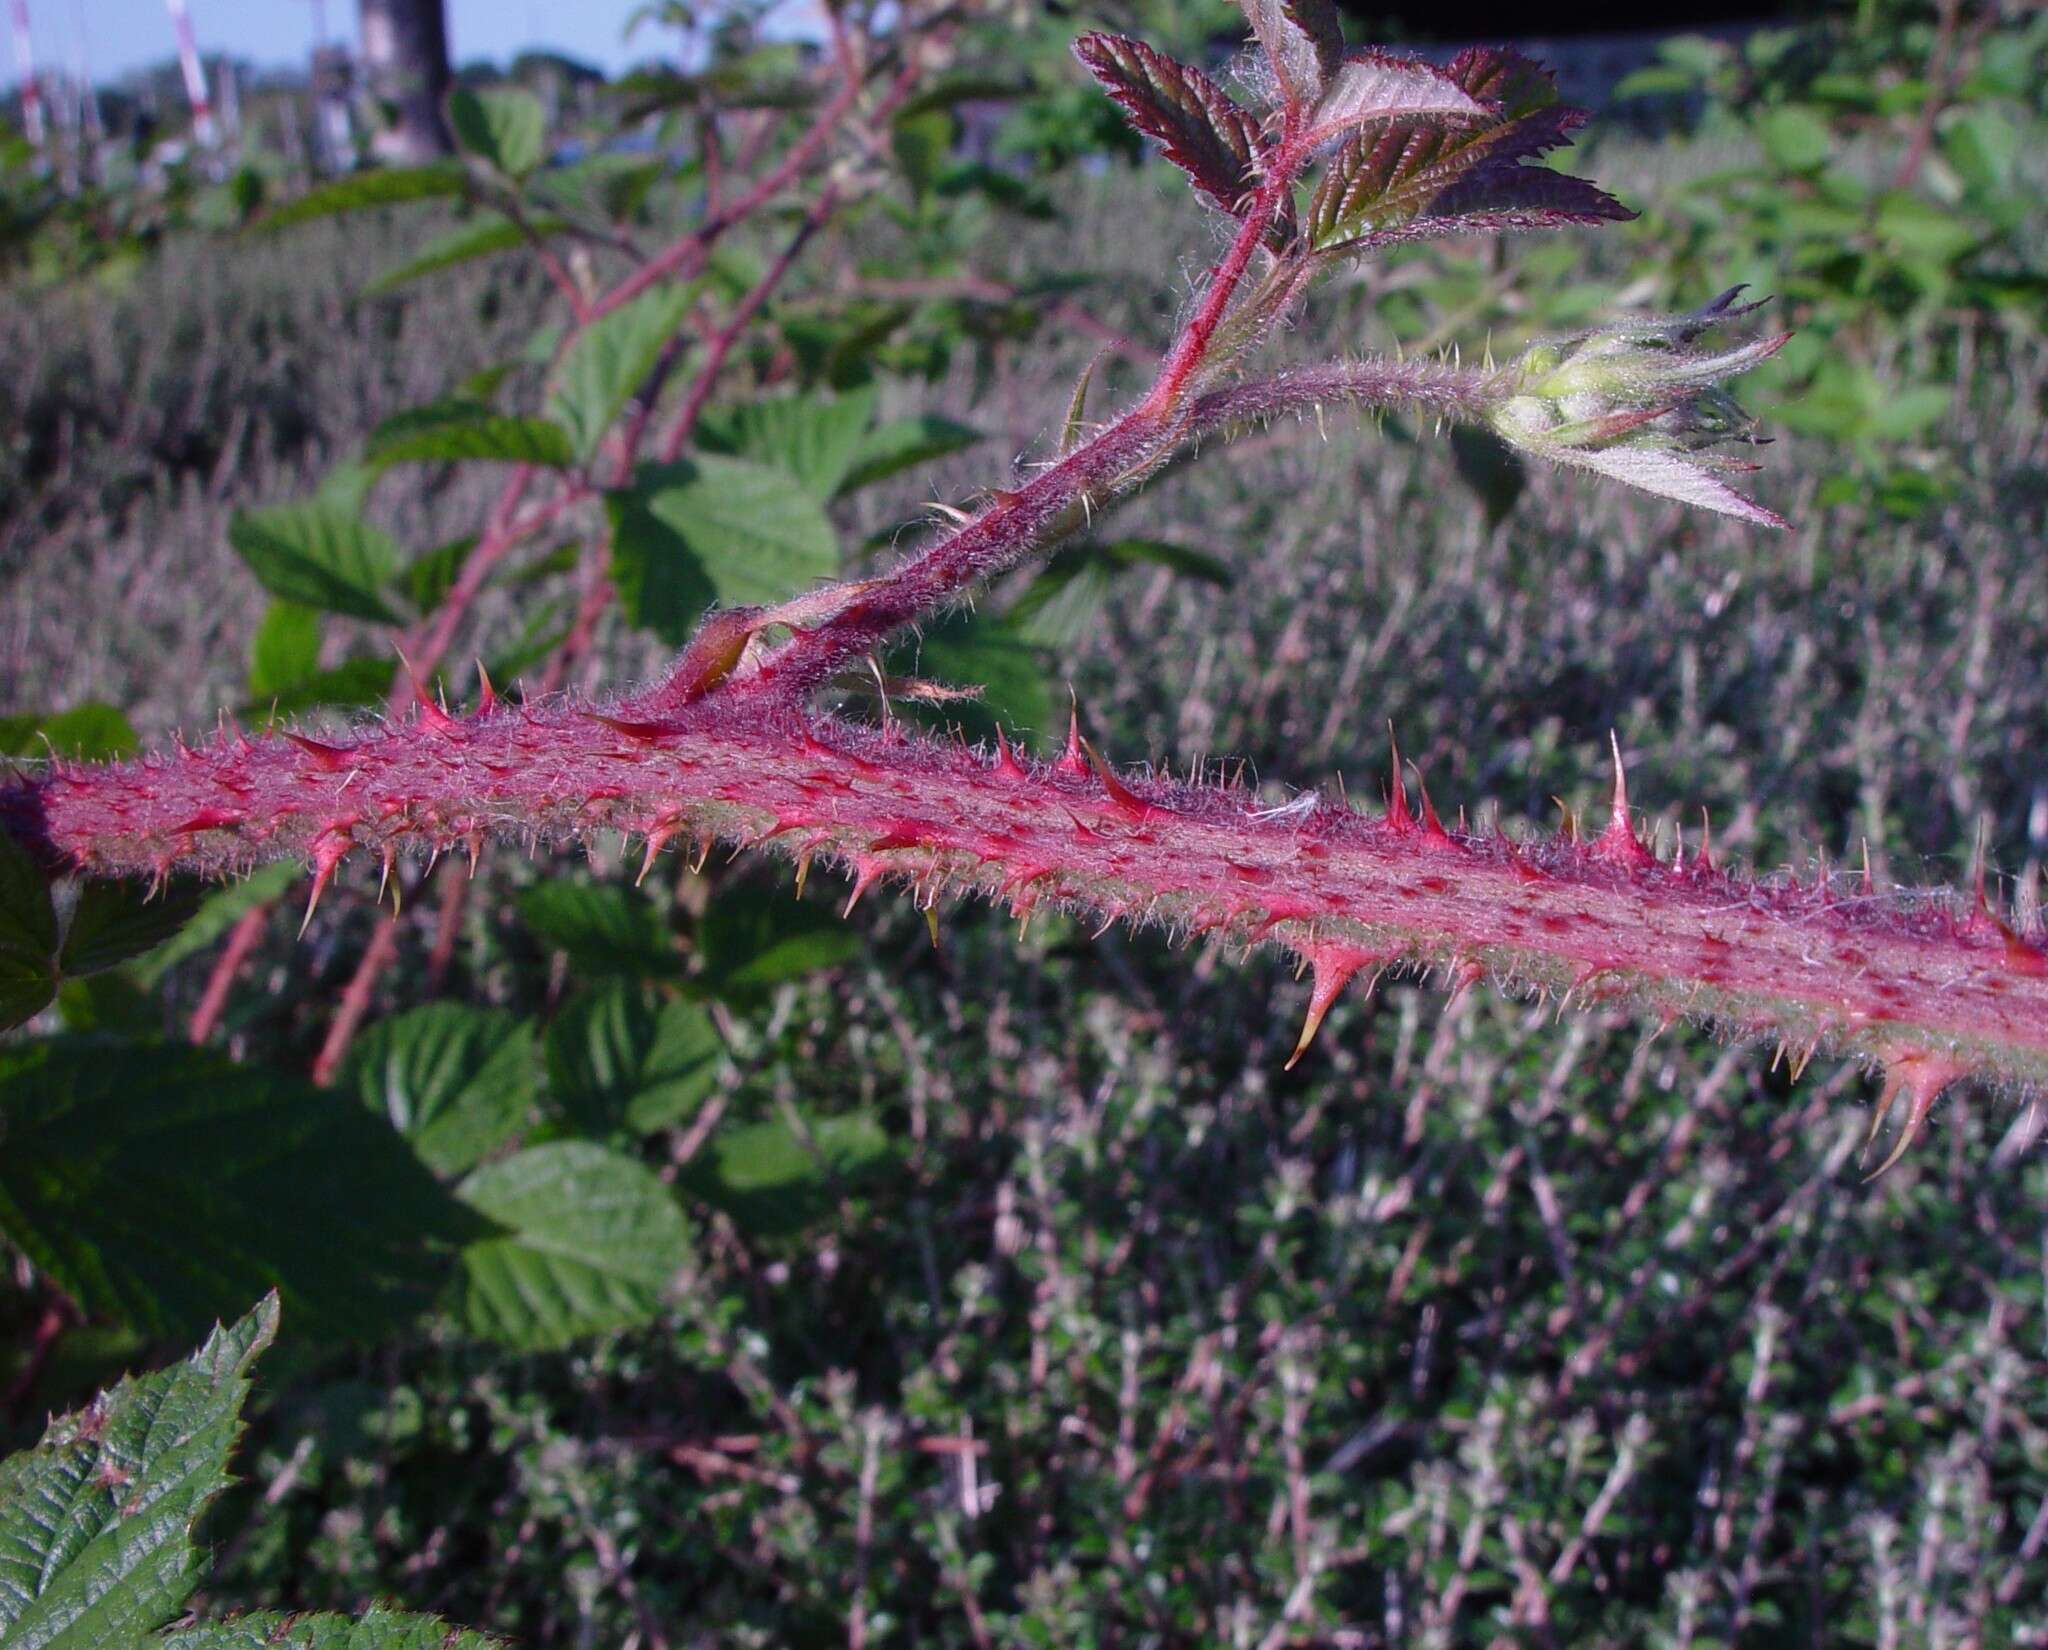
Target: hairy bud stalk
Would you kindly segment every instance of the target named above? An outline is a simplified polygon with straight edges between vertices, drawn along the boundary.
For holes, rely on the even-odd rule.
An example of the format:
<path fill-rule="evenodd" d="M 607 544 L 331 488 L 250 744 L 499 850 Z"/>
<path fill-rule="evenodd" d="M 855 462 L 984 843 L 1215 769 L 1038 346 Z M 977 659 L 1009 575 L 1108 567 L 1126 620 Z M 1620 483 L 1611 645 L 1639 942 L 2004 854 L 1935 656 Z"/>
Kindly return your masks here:
<path fill-rule="evenodd" d="M 1913 1100 L 1913 1127 L 1950 1080 L 1971 1073 L 2033 1089 L 2048 1086 L 2048 953 L 1987 910 L 1831 881 L 1758 880 L 1714 867 L 1705 849 L 1662 863 L 1635 836 L 1618 772 L 1612 820 L 1599 838 L 1529 841 L 1444 828 L 1426 799 L 1414 811 L 1398 778 L 1386 814 L 1372 817 L 1312 793 L 1276 810 L 1241 789 L 1117 775 L 1077 737 L 1055 764 L 975 751 L 720 693 L 657 721 L 635 720 L 632 705 L 495 708 L 461 720 L 424 707 L 411 720 L 332 745 L 296 735 L 231 738 L 113 767 L 62 766 L 0 797 L 0 822 L 83 874 L 227 873 L 278 855 L 305 855 L 321 890 L 347 856 L 472 848 L 488 834 L 565 841 L 608 830 L 643 839 L 650 857 L 675 840 L 710 839 L 848 867 L 858 894 L 883 878 L 908 884 L 922 906 L 956 894 L 1004 900 L 1019 915 L 1043 907 L 1298 953 L 1316 976 L 1311 1028 L 1349 979 L 1399 966 L 1585 1004 L 1614 998 L 1655 1017 L 1701 1019 L 1740 1037 L 1778 1037 L 1800 1065 L 1819 1049 L 1876 1061 Z"/>

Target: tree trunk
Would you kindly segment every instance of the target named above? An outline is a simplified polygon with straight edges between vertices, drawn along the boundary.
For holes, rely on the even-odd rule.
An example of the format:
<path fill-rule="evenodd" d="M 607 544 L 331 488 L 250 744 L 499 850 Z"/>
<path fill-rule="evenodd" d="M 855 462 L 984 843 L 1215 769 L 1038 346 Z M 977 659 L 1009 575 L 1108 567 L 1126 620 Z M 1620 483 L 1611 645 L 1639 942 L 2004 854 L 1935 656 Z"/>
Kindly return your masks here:
<path fill-rule="evenodd" d="M 388 121 L 372 141 L 375 152 L 389 160 L 413 164 L 450 153 L 453 146 L 441 106 L 451 78 L 443 0 L 360 0 L 360 26 L 363 67 L 368 91 L 388 110 Z"/>

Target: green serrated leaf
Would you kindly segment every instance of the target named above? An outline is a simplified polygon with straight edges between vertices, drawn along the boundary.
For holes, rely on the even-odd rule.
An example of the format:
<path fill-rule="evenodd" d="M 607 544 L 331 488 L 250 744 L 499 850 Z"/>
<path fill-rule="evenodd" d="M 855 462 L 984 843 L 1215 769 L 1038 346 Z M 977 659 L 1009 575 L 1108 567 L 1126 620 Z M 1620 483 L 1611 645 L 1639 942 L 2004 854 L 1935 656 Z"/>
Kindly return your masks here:
<path fill-rule="evenodd" d="M 198 1519 L 229 1480 L 227 1471 L 255 1358 L 276 1336 L 280 1303 L 274 1293 L 232 1327 L 216 1327 L 202 1348 L 181 1366 L 123 1381 L 84 1409 L 53 1422 L 35 1448 L 0 1462 L 0 1642 L 10 1650 L 111 1650 L 132 1645 L 177 1614 L 203 1573 L 203 1556 L 192 1538 Z"/>
<path fill-rule="evenodd" d="M 161 1635 L 150 1642 L 150 1650 L 502 1650 L 497 1640 L 476 1632 L 456 1628 L 439 1618 L 373 1606 L 360 1617 L 320 1614 L 257 1613 Z"/>
<path fill-rule="evenodd" d="M 401 462 L 494 461 L 560 468 L 570 466 L 576 458 L 568 432 L 546 419 L 500 414 L 480 402 L 446 401 L 403 412 L 383 421 L 371 434 L 365 447 L 365 463 L 380 469 Z"/>
<path fill-rule="evenodd" d="M 257 227 L 267 230 L 283 229 L 311 220 L 382 206 L 462 194 L 469 184 L 462 166 L 446 162 L 413 168 L 376 170 L 352 175 L 313 190 L 260 219 Z"/>
<path fill-rule="evenodd" d="M 520 916 L 543 942 L 566 953 L 577 969 L 590 974 L 660 975 L 680 973 L 682 960 L 659 912 L 645 895 L 633 888 L 555 878 L 529 887 L 519 898 Z"/>
<path fill-rule="evenodd" d="M 508 178 L 522 179 L 538 168 L 545 156 L 545 108 L 535 95 L 517 87 L 455 88 L 447 98 L 447 112 L 450 126 L 462 150 L 483 160 Z"/>
<path fill-rule="evenodd" d="M 430 241 L 417 255 L 377 277 L 362 288 L 363 296 L 383 296 L 428 275 L 528 245 L 528 235 L 507 219 L 493 218 L 480 223 L 463 225 Z M 544 238 L 568 227 L 567 220 L 552 216 L 530 220 L 533 233 Z"/>
<path fill-rule="evenodd" d="M 845 962 L 862 948 L 859 934 L 818 905 L 759 887 L 739 886 L 724 891 L 706 908 L 695 937 L 704 968 L 704 984 L 715 995 L 745 1000 L 786 981 Z"/>
<path fill-rule="evenodd" d="M 649 1321 L 659 1310 L 663 1292 L 690 1258 L 690 1231 L 672 1195 L 653 1172 L 635 1159 L 589 1142 L 565 1141 L 534 1147 L 474 1172 L 460 1187 L 460 1197 L 505 1233 L 469 1245 L 463 1252 L 457 1311 L 473 1332 L 519 1349 L 553 1348 L 585 1334 Z"/>
<path fill-rule="evenodd" d="M 842 497 L 911 468 L 931 462 L 985 440 L 982 433 L 970 427 L 936 415 L 921 415 L 885 422 L 864 434 L 846 471 L 834 491 Z"/>
<path fill-rule="evenodd" d="M 316 502 L 238 511 L 229 523 L 228 540 L 262 584 L 275 596 L 312 608 L 387 624 L 398 619 L 381 592 L 398 570 L 399 548 L 387 533 L 346 512 Z"/>
<path fill-rule="evenodd" d="M 200 907 L 203 889 L 195 882 L 179 880 L 158 887 L 147 879 L 103 879 L 84 882 L 71 912 L 59 958 L 60 971 L 71 978 L 97 973 L 150 950 L 172 938 Z"/>
<path fill-rule="evenodd" d="M 664 345 L 680 328 L 696 293 L 694 286 L 658 285 L 580 330 L 568 344 L 557 370 L 548 409 L 551 419 L 568 431 L 576 459 L 587 462 L 595 453 L 604 433 L 651 371 Z"/>
<path fill-rule="evenodd" d="M 408 564 L 401 577 L 401 585 L 418 613 L 429 614 L 439 606 L 455 583 L 477 542 L 474 536 L 465 535 L 421 554 Z"/>
<path fill-rule="evenodd" d="M 787 1236 L 828 1214 L 833 1188 L 855 1189 L 885 1170 L 896 1154 L 893 1141 L 872 1114 L 855 1113 L 806 1121 L 802 1137 L 787 1122 L 779 1119 L 718 1129 L 706 1153 L 686 1169 L 683 1179 L 688 1189 L 731 1214 L 742 1230 L 756 1236 Z"/>
<path fill-rule="evenodd" d="M 8 1147 L 0 1157 L 0 1229 L 86 1310 L 165 1337 L 190 1338 L 232 1305 L 272 1287 L 280 1290 L 299 1329 L 331 1339 L 374 1339 L 427 1305 L 444 1282 L 455 1246 L 480 1235 L 476 1219 L 448 1197 L 396 1133 L 350 1097 L 184 1046 L 65 1037 L 0 1050 L 0 1117 Z"/>
<path fill-rule="evenodd" d="M 117 708 L 100 702 L 87 702 L 51 715 L 27 715 L 0 718 L 0 756 L 42 757 L 49 754 L 87 761 L 110 761 L 132 756 L 139 750 L 139 741 L 126 716 Z"/>
<path fill-rule="evenodd" d="M 656 1132 L 690 1115 L 714 1089 L 726 1047 L 701 1005 L 679 998 L 658 999 L 638 980 L 616 980 L 578 994 L 565 1005 L 547 1030 L 546 1055 L 550 1089 L 557 1103 L 581 1129 L 595 1134 Z"/>
<path fill-rule="evenodd" d="M 871 388 L 836 396 L 814 394 L 756 400 L 707 413 L 696 431 L 696 446 L 702 451 L 745 459 L 783 470 L 819 499 L 828 499 L 839 491 L 859 457 L 873 415 L 875 396 Z"/>
<path fill-rule="evenodd" d="M 319 614 L 312 609 L 292 602 L 272 601 L 251 643 L 248 689 L 252 701 L 260 702 L 292 689 L 317 673 L 321 638 Z"/>
<path fill-rule="evenodd" d="M 840 569 L 837 537 L 820 501 L 778 469 L 740 459 L 703 454 L 676 464 L 643 468 L 633 488 L 607 495 L 613 530 L 613 577 L 626 617 L 676 645 L 686 641 L 698 618 L 714 600 L 731 605 L 770 603 L 792 596 Z"/>
<path fill-rule="evenodd" d="M 0 828 L 0 952 L 11 951 L 46 959 L 53 958 L 59 945 L 59 930 L 48 881 L 25 849 L 5 830 Z"/>
<path fill-rule="evenodd" d="M 505 1011 L 434 1002 L 370 1026 L 351 1048 L 344 1079 L 373 1111 L 387 1118 L 431 1170 L 446 1175 L 464 1173 L 516 1136 L 530 1120 L 535 1093 L 534 1027 Z"/>

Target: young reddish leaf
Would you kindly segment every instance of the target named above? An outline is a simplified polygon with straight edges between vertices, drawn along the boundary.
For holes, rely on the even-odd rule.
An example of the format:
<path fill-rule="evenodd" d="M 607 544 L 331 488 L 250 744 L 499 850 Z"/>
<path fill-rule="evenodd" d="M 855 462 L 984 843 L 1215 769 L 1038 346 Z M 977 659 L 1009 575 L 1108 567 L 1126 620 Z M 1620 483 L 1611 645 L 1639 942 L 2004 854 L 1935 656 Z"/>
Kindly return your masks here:
<path fill-rule="evenodd" d="M 1587 118 L 1584 111 L 1557 103 L 1555 85 L 1543 69 L 1511 51 L 1477 48 L 1461 53 L 1445 71 L 1449 82 L 1490 109 L 1478 120 L 1453 123 L 1436 116 L 1404 116 L 1353 134 L 1330 162 L 1309 209 L 1309 233 L 1318 247 L 1355 251 L 1386 243 L 1478 229 L 1531 229 L 1630 217 L 1631 213 L 1593 184 L 1523 163 L 1565 144 Z"/>
<path fill-rule="evenodd" d="M 1201 71 L 1177 61 L 1134 39 L 1092 32 L 1075 42 L 1075 55 L 1123 109 L 1134 127 L 1159 141 L 1167 158 L 1184 171 L 1201 193 L 1232 216 L 1241 216 L 1246 197 L 1253 187 L 1259 133 L 1256 120 Z"/>
<path fill-rule="evenodd" d="M 1278 81 L 1283 101 L 1291 109 L 1317 102 L 1338 65 L 1343 49 L 1341 26 L 1331 0 L 1241 0 L 1246 17 Z"/>
<path fill-rule="evenodd" d="M 1482 119 L 1489 110 L 1441 69 L 1426 62 L 1376 50 L 1351 53 L 1337 65 L 1315 115 L 1311 133 L 1317 143 L 1333 140 L 1363 123 L 1403 116 L 1436 115 Z"/>

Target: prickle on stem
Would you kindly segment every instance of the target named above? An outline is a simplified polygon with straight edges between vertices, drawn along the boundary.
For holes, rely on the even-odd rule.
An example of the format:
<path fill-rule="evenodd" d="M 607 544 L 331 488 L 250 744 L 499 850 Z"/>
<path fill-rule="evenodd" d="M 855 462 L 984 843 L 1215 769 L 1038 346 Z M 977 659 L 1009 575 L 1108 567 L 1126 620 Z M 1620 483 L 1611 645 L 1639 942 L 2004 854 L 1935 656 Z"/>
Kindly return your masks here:
<path fill-rule="evenodd" d="M 1627 869 L 1645 868 L 1657 864 L 1655 856 L 1636 836 L 1629 805 L 1625 770 L 1616 733 L 1609 731 L 1613 758 L 1613 780 L 1608 824 L 1589 849 L 1595 857 Z"/>
<path fill-rule="evenodd" d="M 1922 1049 L 1904 1049 L 1886 1062 L 1883 1088 L 1875 1104 L 1870 1129 L 1865 1141 L 1864 1156 L 1866 1162 L 1889 1114 L 1902 1092 L 1909 1101 L 1896 1143 L 1878 1167 L 1865 1176 L 1865 1184 L 1877 1180 L 1890 1170 L 1913 1144 L 1938 1098 L 1967 1071 L 1958 1062 Z"/>
<path fill-rule="evenodd" d="M 1305 951 L 1304 956 L 1312 971 L 1311 997 L 1305 1020 L 1296 1044 L 1283 1069 L 1292 1070 L 1308 1050 L 1331 1007 L 1351 981 L 1362 969 L 1381 966 L 1390 959 L 1380 954 L 1340 945 L 1319 945 Z"/>

